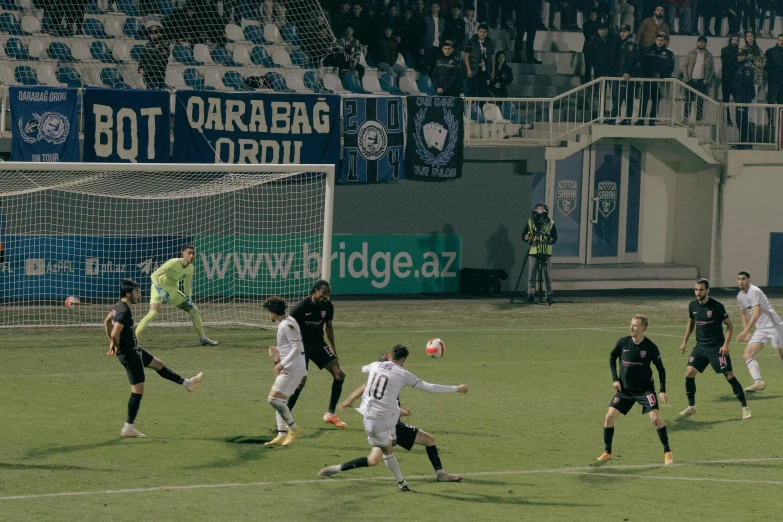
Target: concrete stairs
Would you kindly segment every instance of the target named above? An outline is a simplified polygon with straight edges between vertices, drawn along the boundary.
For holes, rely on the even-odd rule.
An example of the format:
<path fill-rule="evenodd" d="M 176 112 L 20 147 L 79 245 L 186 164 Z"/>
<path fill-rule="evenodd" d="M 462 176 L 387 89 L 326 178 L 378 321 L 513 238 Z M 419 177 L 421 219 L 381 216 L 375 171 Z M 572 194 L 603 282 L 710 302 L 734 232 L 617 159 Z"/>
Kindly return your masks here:
<path fill-rule="evenodd" d="M 642 263 L 585 265 L 581 264 L 561 264 L 553 263 L 551 275 L 553 283 L 553 291 L 614 290 L 633 289 L 678 289 L 689 288 L 698 276 L 698 271 L 696 267 L 677 264 L 654 264 Z"/>

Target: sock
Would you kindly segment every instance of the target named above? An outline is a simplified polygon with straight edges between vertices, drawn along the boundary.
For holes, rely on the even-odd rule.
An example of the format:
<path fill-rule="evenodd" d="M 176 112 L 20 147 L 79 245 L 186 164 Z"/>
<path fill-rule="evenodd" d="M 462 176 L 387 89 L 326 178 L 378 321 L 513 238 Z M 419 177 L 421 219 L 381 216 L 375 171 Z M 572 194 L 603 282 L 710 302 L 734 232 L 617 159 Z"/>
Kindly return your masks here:
<path fill-rule="evenodd" d="M 128 411 L 127 418 L 126 422 L 131 425 L 134 424 L 140 405 L 143 395 L 135 393 L 132 393 L 128 402 Z"/>
<path fill-rule="evenodd" d="M 670 452 L 668 440 L 668 435 L 667 430 L 665 426 L 661 427 L 663 428 L 658 428 L 657 431 L 660 440 L 664 448 L 664 452 Z"/>
<path fill-rule="evenodd" d="M 686 378 L 686 385 L 685 383 L 686 394 L 688 401 L 688 406 L 695 406 L 695 399 L 696 389 L 695 378 Z"/>
<path fill-rule="evenodd" d="M 399 484 L 404 481 L 398 462 L 392 453 L 383 457 L 384 462 L 393 474 Z"/>
<path fill-rule="evenodd" d="M 268 397 L 268 401 L 272 406 L 278 413 L 289 427 L 295 427 L 295 423 L 292 415 L 286 403 L 283 399 L 274 397 Z"/>
<path fill-rule="evenodd" d="M 345 463 L 340 466 L 340 471 L 345 471 L 369 466 L 367 457 L 362 457 Z"/>
<path fill-rule="evenodd" d="M 298 399 L 303 387 L 301 386 L 296 389 L 296 390 L 289 398 L 287 403 L 289 410 L 293 410 L 294 407 Z"/>
<path fill-rule="evenodd" d="M 201 338 L 205 337 L 205 335 L 202 321 L 200 317 L 200 313 L 198 309 L 194 309 L 189 312 L 192 320 L 193 325 L 199 336 Z"/>
<path fill-rule="evenodd" d="M 159 312 L 155 310 L 150 310 L 147 314 L 139 323 L 136 329 L 135 334 L 138 339 L 149 324 L 157 317 Z"/>
<path fill-rule="evenodd" d="M 747 407 L 747 404 L 745 398 L 744 392 L 742 387 L 735 375 L 735 377 L 728 381 L 731 386 L 734 393 L 740 402 L 742 407 Z"/>
<path fill-rule="evenodd" d="M 332 384 L 331 395 L 329 404 L 328 413 L 333 414 L 337 405 L 339 401 L 343 385 L 343 380 L 334 379 Z"/>
<path fill-rule="evenodd" d="M 437 448 L 435 445 L 425 447 L 429 459 L 436 473 L 442 471 L 442 467 Z"/>
<path fill-rule="evenodd" d="M 163 378 L 169 380 L 178 384 L 183 385 L 184 379 L 176 373 L 172 371 L 165 366 L 156 372 Z"/>
<path fill-rule="evenodd" d="M 604 427 L 603 434 L 604 441 L 605 445 L 605 452 L 612 454 L 612 443 L 614 432 L 615 427 Z"/>
<path fill-rule="evenodd" d="M 760 372 L 759 366 L 757 361 L 753 357 L 746 362 L 750 374 L 754 381 L 763 381 Z"/>
<path fill-rule="evenodd" d="M 280 414 L 276 412 L 276 419 L 278 434 L 279 436 L 287 434 L 287 425 L 284 420 Z"/>

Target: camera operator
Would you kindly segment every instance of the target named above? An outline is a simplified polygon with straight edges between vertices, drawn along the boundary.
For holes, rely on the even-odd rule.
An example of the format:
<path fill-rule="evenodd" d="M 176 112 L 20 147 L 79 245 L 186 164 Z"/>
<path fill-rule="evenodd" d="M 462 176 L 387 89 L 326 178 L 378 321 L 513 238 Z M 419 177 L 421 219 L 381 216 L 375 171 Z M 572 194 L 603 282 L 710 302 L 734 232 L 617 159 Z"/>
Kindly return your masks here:
<path fill-rule="evenodd" d="M 533 210 L 531 216 L 523 233 L 525 241 L 529 244 L 527 303 L 533 303 L 536 290 L 537 276 L 540 269 L 546 286 L 547 302 L 551 304 L 551 297 L 552 293 L 550 276 L 552 247 L 557 241 L 557 232 L 554 221 L 549 218 L 547 205 L 543 203 L 538 203 Z"/>

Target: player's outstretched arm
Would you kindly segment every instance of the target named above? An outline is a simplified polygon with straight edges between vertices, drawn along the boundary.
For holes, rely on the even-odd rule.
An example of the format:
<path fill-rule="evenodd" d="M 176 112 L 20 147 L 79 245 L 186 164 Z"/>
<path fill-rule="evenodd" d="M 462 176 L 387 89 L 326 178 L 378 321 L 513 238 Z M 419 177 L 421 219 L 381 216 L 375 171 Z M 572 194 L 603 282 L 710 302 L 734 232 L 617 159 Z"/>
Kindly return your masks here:
<path fill-rule="evenodd" d="M 467 385 L 461 384 L 457 386 L 447 386 L 429 383 L 419 379 L 412 387 L 416 389 L 432 393 L 453 393 L 451 392 L 467 393 L 468 390 Z"/>
<path fill-rule="evenodd" d="M 352 392 L 345 400 L 338 405 L 338 409 L 343 412 L 346 408 L 351 407 L 352 403 L 363 394 L 366 388 L 365 383 Z"/>

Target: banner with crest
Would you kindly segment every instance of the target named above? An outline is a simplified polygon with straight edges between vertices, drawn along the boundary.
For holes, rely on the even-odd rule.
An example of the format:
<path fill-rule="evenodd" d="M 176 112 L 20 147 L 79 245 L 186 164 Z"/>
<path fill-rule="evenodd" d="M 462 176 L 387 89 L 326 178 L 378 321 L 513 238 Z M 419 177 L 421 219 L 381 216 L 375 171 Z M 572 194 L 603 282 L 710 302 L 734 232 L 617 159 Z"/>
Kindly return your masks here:
<path fill-rule="evenodd" d="M 404 156 L 403 97 L 343 97 L 343 154 L 340 181 L 365 183 L 386 182 L 404 178 Z"/>
<path fill-rule="evenodd" d="M 425 181 L 442 181 L 462 177 L 463 151 L 463 102 L 461 98 L 432 96 L 409 96 L 407 100 L 408 118 L 408 131 L 406 157 L 406 179 Z"/>
<path fill-rule="evenodd" d="M 11 86 L 9 91 L 12 120 L 12 146 L 11 161 L 46 162 L 79 162 L 79 130 L 77 105 L 78 90 L 70 88 L 56 88 L 40 86 L 24 87 Z"/>

